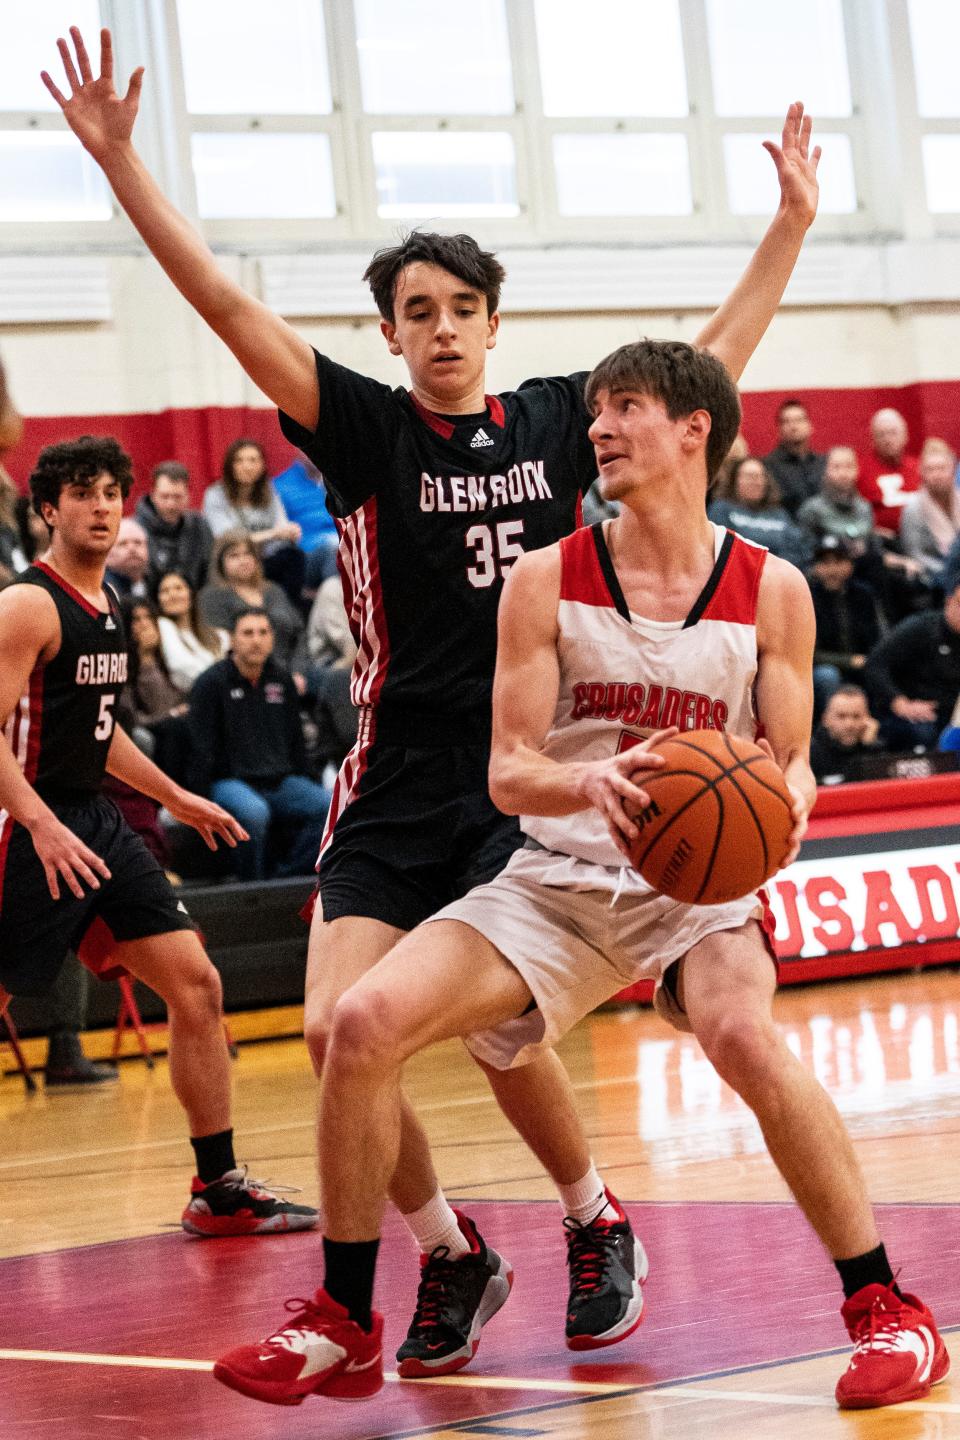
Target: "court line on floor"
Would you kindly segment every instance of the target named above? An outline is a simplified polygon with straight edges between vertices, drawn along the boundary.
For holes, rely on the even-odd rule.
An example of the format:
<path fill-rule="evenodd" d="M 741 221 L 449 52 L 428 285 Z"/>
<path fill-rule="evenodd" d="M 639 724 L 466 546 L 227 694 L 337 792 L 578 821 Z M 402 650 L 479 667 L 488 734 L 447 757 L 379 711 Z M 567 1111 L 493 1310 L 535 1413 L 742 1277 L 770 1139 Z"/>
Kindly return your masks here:
<path fill-rule="evenodd" d="M 112 1367 L 211 1372 L 215 1362 L 185 1358 L 125 1355 L 21 1349 L 0 1349 L 0 1360 L 40 1363 L 52 1363 Z M 424 1385 L 441 1386 L 450 1388 L 520 1390 L 591 1395 L 607 1395 L 624 1392 L 623 1382 L 586 1382 L 555 1379 L 542 1380 L 528 1377 L 510 1377 L 453 1375 L 421 1378 L 415 1382 L 417 1387 Z M 386 1372 L 384 1378 L 390 1383 L 404 1383 L 396 1372 Z"/>

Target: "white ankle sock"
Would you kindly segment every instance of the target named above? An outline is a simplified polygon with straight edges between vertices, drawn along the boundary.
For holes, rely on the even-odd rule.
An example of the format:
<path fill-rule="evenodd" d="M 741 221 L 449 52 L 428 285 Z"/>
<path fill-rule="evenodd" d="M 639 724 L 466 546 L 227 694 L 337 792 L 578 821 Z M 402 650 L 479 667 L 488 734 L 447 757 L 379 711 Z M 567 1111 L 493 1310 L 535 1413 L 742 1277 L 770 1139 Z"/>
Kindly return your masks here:
<path fill-rule="evenodd" d="M 470 1246 L 459 1227 L 456 1215 L 443 1194 L 442 1190 L 438 1188 L 431 1200 L 418 1210 L 402 1216 L 417 1243 L 421 1253 L 428 1255 L 439 1246 L 447 1246 L 451 1260 L 470 1253 Z"/>
<path fill-rule="evenodd" d="M 558 1186 L 561 1207 L 565 1216 L 587 1225 L 600 1218 L 612 1221 L 620 1219 L 617 1212 L 607 1199 L 604 1184 L 592 1160 L 589 1169 L 580 1180 L 572 1184 Z"/>

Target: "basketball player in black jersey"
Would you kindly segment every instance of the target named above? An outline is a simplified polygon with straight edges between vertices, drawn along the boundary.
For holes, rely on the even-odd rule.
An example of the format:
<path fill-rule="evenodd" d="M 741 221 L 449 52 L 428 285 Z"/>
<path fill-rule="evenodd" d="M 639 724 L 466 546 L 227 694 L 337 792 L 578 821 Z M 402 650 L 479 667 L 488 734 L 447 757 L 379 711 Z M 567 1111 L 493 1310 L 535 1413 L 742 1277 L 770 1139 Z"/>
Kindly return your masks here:
<path fill-rule="evenodd" d="M 11 994 L 41 994 L 54 983 L 69 949 L 102 978 L 127 971 L 154 989 L 168 1005 L 170 1079 L 188 1117 L 198 1173 L 181 1223 L 187 1231 L 208 1237 L 312 1228 L 318 1212 L 280 1200 L 249 1179 L 235 1162 L 230 1124 L 230 1073 L 223 1027 L 219 979 L 188 916 L 154 857 L 100 791 L 105 770 L 158 801 L 215 847 L 217 836 L 232 846 L 247 836 L 223 809 L 180 788 L 160 772 L 115 723 L 115 711 L 126 677 L 128 656 L 116 598 L 102 578 L 132 479 L 129 460 L 114 440 L 86 438 L 44 449 L 31 479 L 32 503 L 52 532 L 49 553 L 0 594 L 0 922 L 0 984 Z"/>
<path fill-rule="evenodd" d="M 161 193 L 131 144 L 143 73 L 135 71 L 125 98 L 115 94 L 110 32 L 101 32 L 100 76 L 95 76 L 80 34 L 72 29 L 73 48 L 58 40 L 70 97 L 45 73 L 43 79 L 79 139 L 103 170 L 119 202 L 168 276 L 280 410 L 283 429 L 321 468 L 339 528 L 345 595 L 359 649 L 352 694 L 360 710 L 360 737 L 338 780 L 319 868 L 319 899 L 310 933 L 305 1029 L 316 1071 L 321 1074 L 330 1017 L 338 997 L 424 918 L 500 869 L 520 841 L 516 823 L 495 811 L 486 788 L 497 601 L 504 577 L 520 554 L 554 542 L 577 524 L 580 496 L 596 478 L 580 374 L 531 381 L 505 396 L 485 395 L 485 360 L 497 339 L 502 268 L 470 238 L 420 235 L 375 258 L 368 272 L 389 350 L 407 363 L 411 390 L 391 389 L 318 355 L 293 328 L 225 276 L 204 241 Z M 522 1070 L 489 1075 L 501 1107 L 556 1182 L 564 1212 L 592 1242 L 592 1268 L 573 1264 L 567 1339 L 579 1348 L 620 1340 L 638 1276 L 624 1274 L 613 1252 L 630 1227 L 594 1168 L 565 1073 L 548 1051 Z M 422 1128 L 404 1100 L 400 1157 L 390 1192 L 425 1254 L 417 1312 L 398 1358 L 403 1376 L 447 1373 L 470 1361 L 481 1327 L 506 1296 L 510 1268 L 484 1246 L 470 1221 L 451 1210 L 439 1188 Z M 775 312 L 816 209 L 818 150 L 809 151 L 810 123 L 799 104 L 790 106 L 780 146 L 767 144 L 782 187 L 780 209 L 741 281 L 698 337 L 738 378 Z M 327 1284 L 336 1292 L 336 1264 L 327 1266 Z"/>

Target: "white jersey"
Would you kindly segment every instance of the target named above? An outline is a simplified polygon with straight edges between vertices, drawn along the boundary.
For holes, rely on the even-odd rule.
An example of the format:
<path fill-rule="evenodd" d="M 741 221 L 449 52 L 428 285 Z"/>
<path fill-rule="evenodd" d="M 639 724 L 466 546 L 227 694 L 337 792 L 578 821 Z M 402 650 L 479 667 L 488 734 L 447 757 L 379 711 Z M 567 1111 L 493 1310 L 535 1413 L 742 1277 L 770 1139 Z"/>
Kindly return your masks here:
<path fill-rule="evenodd" d="M 604 538 L 602 524 L 577 530 L 560 542 L 561 582 L 558 610 L 560 685 L 556 714 L 541 751 L 561 763 L 607 759 L 653 732 L 674 725 L 682 731 L 711 728 L 753 739 L 758 731 L 753 693 L 757 670 L 756 612 L 759 583 L 768 551 L 715 524 L 715 567 L 685 621 L 657 622 L 630 613 Z M 550 850 L 617 870 L 625 864 L 598 810 L 593 807 L 561 817 L 520 816 L 521 828 L 529 837 Z"/>

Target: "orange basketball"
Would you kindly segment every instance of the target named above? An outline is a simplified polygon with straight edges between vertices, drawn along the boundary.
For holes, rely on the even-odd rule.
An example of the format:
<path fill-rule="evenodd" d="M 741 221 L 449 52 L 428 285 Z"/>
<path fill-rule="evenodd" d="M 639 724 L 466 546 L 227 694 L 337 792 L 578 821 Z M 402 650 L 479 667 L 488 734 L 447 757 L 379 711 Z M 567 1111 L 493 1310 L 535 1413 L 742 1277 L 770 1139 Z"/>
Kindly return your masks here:
<path fill-rule="evenodd" d="M 731 901 L 755 890 L 776 872 L 786 855 L 792 826 L 791 797 L 780 769 L 755 743 L 716 730 L 698 730 L 681 734 L 654 747 L 667 761 L 662 770 L 639 773 L 634 780 L 650 797 L 649 806 L 635 818 L 641 832 L 631 851 L 632 864 L 658 892 L 683 902 L 706 905 Z"/>

